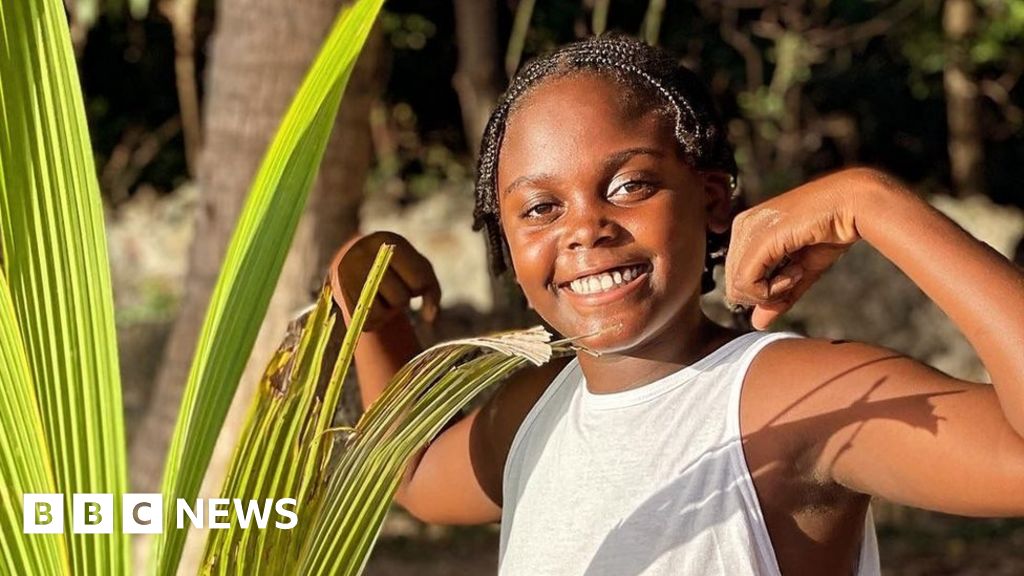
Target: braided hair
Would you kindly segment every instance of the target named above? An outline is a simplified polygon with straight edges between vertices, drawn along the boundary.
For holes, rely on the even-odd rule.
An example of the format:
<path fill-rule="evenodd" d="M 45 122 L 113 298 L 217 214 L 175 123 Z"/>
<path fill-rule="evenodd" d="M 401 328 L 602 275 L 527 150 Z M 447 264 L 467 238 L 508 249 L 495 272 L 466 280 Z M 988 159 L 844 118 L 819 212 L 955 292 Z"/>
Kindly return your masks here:
<path fill-rule="evenodd" d="M 697 170 L 720 171 L 730 175 L 734 193 L 737 171 L 732 149 L 726 138 L 724 126 L 716 111 L 707 88 L 693 72 L 683 66 L 668 52 L 627 36 L 605 35 L 567 44 L 551 54 L 529 61 L 515 76 L 490 117 L 483 135 L 478 163 L 475 189 L 474 230 L 484 230 L 488 243 L 491 272 L 497 277 L 511 267 L 511 256 L 500 224 L 497 187 L 498 158 L 508 120 L 529 92 L 544 81 L 582 73 L 598 74 L 611 80 L 627 89 L 624 104 L 635 111 L 646 109 L 664 116 L 674 123 L 674 131 L 682 159 Z M 714 289 L 713 269 L 724 261 L 729 235 L 709 232 L 704 274 L 702 278 L 702 294 Z"/>

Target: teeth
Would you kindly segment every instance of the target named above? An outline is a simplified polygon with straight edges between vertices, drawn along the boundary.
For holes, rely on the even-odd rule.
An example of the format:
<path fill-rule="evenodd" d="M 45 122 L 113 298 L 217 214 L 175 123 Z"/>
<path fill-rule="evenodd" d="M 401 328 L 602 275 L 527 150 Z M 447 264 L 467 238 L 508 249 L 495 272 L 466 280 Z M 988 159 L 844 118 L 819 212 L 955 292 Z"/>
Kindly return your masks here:
<path fill-rule="evenodd" d="M 611 272 L 594 275 L 578 279 L 572 281 L 569 286 L 572 292 L 580 294 L 588 294 L 604 292 L 616 287 L 627 283 L 638 277 L 643 272 L 644 268 L 642 265 L 628 268 L 621 271 L 617 270 Z"/>

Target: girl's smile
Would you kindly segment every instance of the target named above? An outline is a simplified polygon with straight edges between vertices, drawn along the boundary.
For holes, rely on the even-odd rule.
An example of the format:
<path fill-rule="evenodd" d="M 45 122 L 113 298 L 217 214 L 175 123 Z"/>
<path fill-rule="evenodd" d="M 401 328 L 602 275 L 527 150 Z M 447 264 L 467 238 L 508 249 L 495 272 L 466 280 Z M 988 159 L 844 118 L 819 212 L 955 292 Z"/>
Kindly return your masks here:
<path fill-rule="evenodd" d="M 587 271 L 572 281 L 556 284 L 556 289 L 568 292 L 565 297 L 571 297 L 585 306 L 598 306 L 619 299 L 648 279 L 651 267 L 647 262 L 609 267 L 596 267 L 593 272 Z"/>
<path fill-rule="evenodd" d="M 625 92 L 614 80 L 583 73 L 546 81 L 532 90 L 509 118 L 498 162 L 498 188 L 501 224 L 507 240 L 516 277 L 533 308 L 562 335 L 577 337 L 601 332 L 581 342 L 600 352 L 635 352 L 652 347 L 679 350 L 678 330 L 694 331 L 700 319 L 699 299 L 708 225 L 718 232 L 728 229 L 728 191 L 722 178 L 701 176 L 680 159 L 674 131 L 674 115 L 660 111 L 638 110 L 624 96 Z"/>

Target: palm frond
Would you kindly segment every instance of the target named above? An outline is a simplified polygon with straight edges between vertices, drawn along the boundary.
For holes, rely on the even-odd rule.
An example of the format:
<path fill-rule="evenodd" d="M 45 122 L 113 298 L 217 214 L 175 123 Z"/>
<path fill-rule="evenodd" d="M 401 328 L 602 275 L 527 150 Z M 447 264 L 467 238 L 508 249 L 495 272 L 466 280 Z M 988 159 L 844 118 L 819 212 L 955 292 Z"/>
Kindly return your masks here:
<path fill-rule="evenodd" d="M 162 490 L 166 503 L 181 498 L 192 501 L 197 494 L 225 416 L 256 337 L 324 151 L 346 83 L 384 0 L 359 0 L 340 15 L 292 103 L 260 167 L 232 239 L 205 318 L 166 465 Z M 168 515 L 155 547 L 156 572 L 168 576 L 175 574 L 185 540 L 185 531 L 176 529 L 173 516 Z"/>
<path fill-rule="evenodd" d="M 229 529 L 213 532 L 207 542 L 203 565 L 204 574 L 286 574 L 295 572 L 297 557 L 282 551 L 297 547 L 305 526 L 312 520 L 304 507 L 310 491 L 322 483 L 332 443 L 328 431 L 340 399 L 341 388 L 351 362 L 357 340 L 393 252 L 393 246 L 383 245 L 370 271 L 326 386 L 320 388 L 323 358 L 337 320 L 333 311 L 330 289 L 325 287 L 315 307 L 306 317 L 300 335 L 288 337 L 271 361 L 262 379 L 245 427 L 238 444 L 221 494 L 222 498 L 260 501 L 296 498 L 299 527 L 291 530 L 240 530 L 237 517 Z"/>
<path fill-rule="evenodd" d="M 5 274 L 0 273 L 0 422 L 5 433 L 0 436 L 0 573 L 16 574 L 28 567 L 34 567 L 48 574 L 69 574 L 69 568 L 65 541 L 61 535 L 27 535 L 22 532 L 22 498 L 25 493 L 55 493 L 53 473 L 28 361 Z"/>
<path fill-rule="evenodd" d="M 0 201 L 0 253 L 35 392 L 53 471 L 54 493 L 112 493 L 118 501 L 126 485 L 123 419 L 110 276 L 100 197 L 82 97 L 63 5 L 59 0 L 4 0 L 0 5 Z M 94 535 L 71 534 L 69 515 L 65 517 L 70 569 L 77 574 L 127 574 L 130 548 L 116 515 L 112 534 Z M 4 421 L 4 430 L 15 424 Z"/>
<path fill-rule="evenodd" d="M 336 469 L 332 471 L 322 495 L 308 502 L 315 521 L 301 541 L 301 573 L 355 575 L 362 572 L 410 458 L 440 432 L 444 425 L 481 392 L 528 363 L 544 363 L 556 352 L 569 352 L 568 344 L 548 345 L 550 335 L 541 326 L 530 329 L 441 344 L 425 351 L 401 369 L 381 395 L 363 415 L 348 437 Z M 495 350 L 480 355 L 480 348 Z"/>

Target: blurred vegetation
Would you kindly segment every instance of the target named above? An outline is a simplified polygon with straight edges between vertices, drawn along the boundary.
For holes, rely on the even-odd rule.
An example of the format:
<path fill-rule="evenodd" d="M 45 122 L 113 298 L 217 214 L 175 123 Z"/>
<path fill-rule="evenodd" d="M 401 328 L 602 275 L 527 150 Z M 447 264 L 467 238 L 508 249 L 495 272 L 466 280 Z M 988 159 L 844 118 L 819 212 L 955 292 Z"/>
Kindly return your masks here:
<path fill-rule="evenodd" d="M 942 70 L 946 62 L 940 0 L 902 2 L 846 0 L 808 2 L 799 19 L 787 15 L 778 2 L 698 0 L 667 2 L 661 17 L 659 43 L 675 51 L 708 81 L 739 138 L 734 138 L 744 171 L 758 181 L 756 195 L 775 193 L 811 175 L 851 162 L 871 163 L 931 189 L 951 189 Z M 83 44 L 80 61 L 91 127 L 106 193 L 117 203 L 144 185 L 169 193 L 188 178 L 175 89 L 173 36 L 169 21 L 157 10 L 148 10 L 140 20 L 131 16 L 128 3 L 112 1 L 96 15 Z M 459 100 L 451 82 L 458 55 L 450 0 L 392 0 L 382 23 L 389 50 L 389 80 L 373 115 L 377 166 L 367 190 L 387 190 L 405 202 L 418 200 L 449 183 L 471 179 L 476 142 L 467 142 L 461 127 Z M 1024 179 L 1024 139 L 1024 87 L 1019 80 L 1024 68 L 1024 0 L 982 0 L 969 51 L 979 94 L 979 132 L 983 135 L 985 191 L 996 202 L 1024 205 L 1017 183 Z M 524 59 L 592 32 L 595 0 L 546 0 L 534 5 L 523 44 Z M 607 30 L 639 34 L 650 4 L 646 0 L 608 2 Z M 217 19 L 212 1 L 198 2 L 194 23 L 197 79 L 202 96 L 205 46 Z M 507 48 L 518 1 L 497 2 L 498 46 Z M 799 148 L 787 154 L 757 152 L 757 141 L 773 142 L 795 129 Z M 798 91 L 798 103 L 786 103 Z"/>

